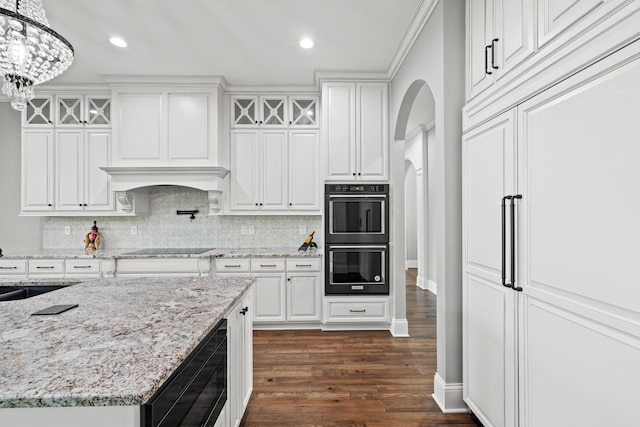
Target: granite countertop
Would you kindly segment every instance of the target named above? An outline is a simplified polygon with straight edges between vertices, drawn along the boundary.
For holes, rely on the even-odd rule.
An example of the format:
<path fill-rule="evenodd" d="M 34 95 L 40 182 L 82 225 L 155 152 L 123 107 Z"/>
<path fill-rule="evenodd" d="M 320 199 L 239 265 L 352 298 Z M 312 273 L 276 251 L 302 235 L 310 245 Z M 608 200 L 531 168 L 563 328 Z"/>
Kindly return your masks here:
<path fill-rule="evenodd" d="M 129 279 L 105 279 L 86 282 L 24 300 L 0 302 L 0 407 L 81 406 L 140 405 L 145 403 L 242 295 L 249 290 L 251 278 L 209 278 L 153 277 Z M 31 316 L 31 313 L 56 304 L 76 304 L 80 306 L 61 314 L 52 316 Z"/>
<path fill-rule="evenodd" d="M 146 259 L 155 258 L 195 258 L 218 257 L 317 257 L 322 255 L 321 249 L 309 250 L 305 252 L 298 252 L 297 248 L 285 247 L 287 248 L 214 248 L 208 251 L 197 254 L 142 254 L 130 253 L 139 249 L 100 249 L 96 251 L 88 251 L 86 252 L 82 249 L 47 249 L 31 250 L 7 253 L 0 260 L 31 259 L 103 259 L 130 258 Z"/>

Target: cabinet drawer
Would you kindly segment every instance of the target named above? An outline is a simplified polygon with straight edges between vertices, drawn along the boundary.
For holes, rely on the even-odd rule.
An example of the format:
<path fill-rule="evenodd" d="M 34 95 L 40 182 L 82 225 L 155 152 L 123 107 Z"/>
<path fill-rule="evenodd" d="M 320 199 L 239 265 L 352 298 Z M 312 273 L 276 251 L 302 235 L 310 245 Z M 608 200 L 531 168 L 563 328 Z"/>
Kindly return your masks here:
<path fill-rule="evenodd" d="M 199 271 L 198 258 L 181 258 L 177 259 L 157 258 L 155 259 L 119 259 L 117 262 L 117 270 L 118 274 L 159 274 L 182 273 L 188 273 L 197 274 Z"/>
<path fill-rule="evenodd" d="M 0 262 L 0 275 L 12 274 L 26 274 L 27 270 L 27 261 L 23 260 L 13 261 L 4 260 Z"/>
<path fill-rule="evenodd" d="M 321 271 L 321 258 L 317 257 L 311 258 L 303 257 L 295 258 L 288 258 L 286 262 L 287 272 L 304 271 Z"/>
<path fill-rule="evenodd" d="M 29 260 L 29 275 L 46 274 L 62 274 L 64 271 L 64 260 Z"/>
<path fill-rule="evenodd" d="M 251 260 L 251 273 L 260 272 L 281 272 L 285 271 L 285 260 L 282 258 L 255 258 Z"/>
<path fill-rule="evenodd" d="M 250 258 L 223 258 L 215 260 L 216 272 L 219 273 L 250 273 Z"/>
<path fill-rule="evenodd" d="M 90 273 L 94 274 L 100 272 L 100 260 L 80 260 L 75 259 L 71 260 L 65 260 L 65 270 L 67 274 L 85 274 Z"/>
<path fill-rule="evenodd" d="M 385 322 L 389 320 L 388 303 L 388 299 L 381 299 L 377 300 L 370 300 L 366 301 L 358 300 L 351 301 L 345 300 L 331 300 L 325 301 L 326 307 L 325 312 L 327 316 L 326 322 Z"/>

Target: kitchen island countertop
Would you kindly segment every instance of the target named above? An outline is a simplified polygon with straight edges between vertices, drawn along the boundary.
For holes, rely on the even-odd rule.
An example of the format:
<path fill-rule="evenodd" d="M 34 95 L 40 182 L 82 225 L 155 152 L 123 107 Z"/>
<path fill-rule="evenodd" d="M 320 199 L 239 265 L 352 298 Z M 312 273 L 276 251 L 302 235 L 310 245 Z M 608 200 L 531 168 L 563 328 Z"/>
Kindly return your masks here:
<path fill-rule="evenodd" d="M 127 279 L 105 279 L 86 282 L 24 300 L 0 302 L 0 408 L 58 406 L 111 406 L 144 404 L 234 304 L 249 290 L 252 280 L 245 278 L 221 278 L 154 277 Z M 80 304 L 76 308 L 54 316 L 31 316 L 31 313 L 56 304 Z"/>

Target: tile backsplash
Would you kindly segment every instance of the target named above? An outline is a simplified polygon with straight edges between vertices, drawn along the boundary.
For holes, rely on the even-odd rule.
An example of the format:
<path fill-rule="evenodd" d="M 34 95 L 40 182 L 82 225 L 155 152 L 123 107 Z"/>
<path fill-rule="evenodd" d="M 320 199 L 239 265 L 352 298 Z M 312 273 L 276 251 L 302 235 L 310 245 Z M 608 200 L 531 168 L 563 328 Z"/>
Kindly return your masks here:
<path fill-rule="evenodd" d="M 209 204 L 206 192 L 186 187 L 160 186 L 150 188 L 150 212 L 149 216 L 131 217 L 46 217 L 43 222 L 43 249 L 66 249 L 83 248 L 83 240 L 96 219 L 101 235 L 101 249 L 129 249 L 167 247 L 199 248 L 203 247 L 228 248 L 294 247 L 301 245 L 306 235 L 300 235 L 300 228 L 305 226 L 307 234 L 315 229 L 316 235 L 313 241 L 320 241 L 322 221 L 320 215 L 270 216 L 228 216 L 222 215 L 208 216 Z M 177 215 L 176 210 L 194 210 L 200 210 L 193 221 L 188 215 Z M 65 235 L 65 227 L 70 227 L 71 235 Z M 132 234 L 132 227 L 136 230 L 138 234 Z M 252 228 L 255 234 L 248 234 Z M 247 234 L 242 234 L 245 227 Z"/>

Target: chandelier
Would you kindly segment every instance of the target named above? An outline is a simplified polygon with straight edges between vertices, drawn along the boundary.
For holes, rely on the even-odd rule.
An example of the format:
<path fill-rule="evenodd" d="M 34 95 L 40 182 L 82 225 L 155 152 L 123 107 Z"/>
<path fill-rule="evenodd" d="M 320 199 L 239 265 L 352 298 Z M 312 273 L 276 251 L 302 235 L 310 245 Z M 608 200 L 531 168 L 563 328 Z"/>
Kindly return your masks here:
<path fill-rule="evenodd" d="M 48 81 L 65 71 L 73 61 L 74 53 L 72 45 L 64 38 L 49 27 L 41 0 L 0 0 L 0 72 L 4 78 L 2 92 L 10 98 L 12 107 L 17 110 L 22 111 L 26 108 L 27 102 L 34 97 L 33 86 Z"/>

